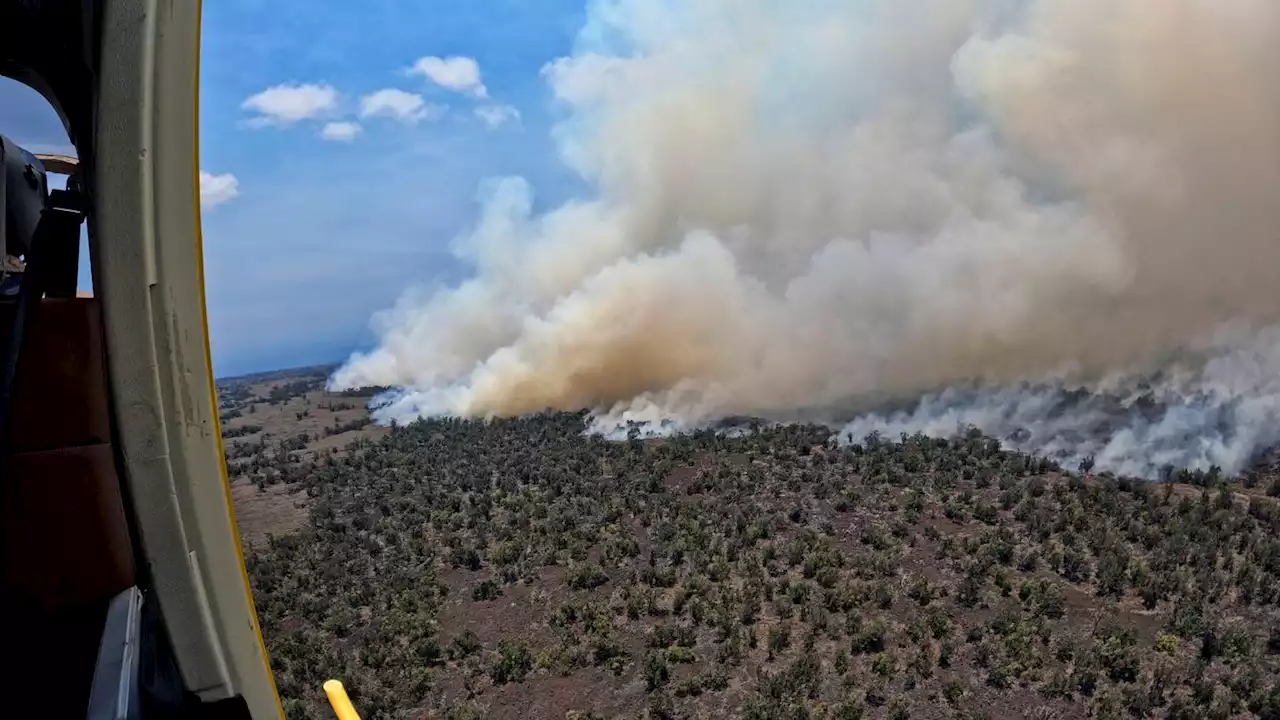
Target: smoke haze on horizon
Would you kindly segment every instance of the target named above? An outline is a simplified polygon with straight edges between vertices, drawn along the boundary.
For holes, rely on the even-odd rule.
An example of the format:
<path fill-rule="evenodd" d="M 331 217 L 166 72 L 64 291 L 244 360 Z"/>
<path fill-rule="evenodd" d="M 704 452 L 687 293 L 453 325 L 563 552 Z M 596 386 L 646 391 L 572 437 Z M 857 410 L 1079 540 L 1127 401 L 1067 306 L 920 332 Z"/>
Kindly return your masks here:
<path fill-rule="evenodd" d="M 335 388 L 377 385 L 401 387 L 378 411 L 383 420 L 435 415 L 490 416 L 586 407 L 611 420 L 674 418 L 689 425 L 733 414 L 785 419 L 801 413 L 874 406 L 875 398 L 925 396 L 911 412 L 860 417 L 850 429 L 950 433 L 967 422 L 1072 461 L 1095 454 L 1101 468 L 1148 476 L 1165 462 L 1237 472 L 1262 443 L 1276 442 L 1280 387 L 1280 232 L 1280 5 L 1268 0 L 874 0 L 840 4 L 817 0 L 613 0 L 592 3 L 575 53 L 542 70 L 565 115 L 555 134 L 563 159 L 594 188 L 594 194 L 535 215 L 530 185 L 518 177 L 494 180 L 481 190 L 482 219 L 453 249 L 475 272 L 458 286 L 412 291 L 375 319 L 378 348 L 352 357 L 330 380 Z M 1116 390 L 1115 397 L 1157 396 L 1163 415 L 1120 413 L 1051 399 L 1075 387 Z M 1137 377 L 1160 378 L 1138 392 Z"/>

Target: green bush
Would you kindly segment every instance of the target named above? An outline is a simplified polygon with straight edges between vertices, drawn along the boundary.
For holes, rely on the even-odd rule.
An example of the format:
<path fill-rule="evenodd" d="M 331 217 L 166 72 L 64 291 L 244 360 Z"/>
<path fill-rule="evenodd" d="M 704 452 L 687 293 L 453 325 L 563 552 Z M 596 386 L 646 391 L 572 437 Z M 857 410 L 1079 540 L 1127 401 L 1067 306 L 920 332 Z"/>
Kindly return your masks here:
<path fill-rule="evenodd" d="M 453 640 L 451 652 L 452 656 L 456 660 L 464 659 L 478 652 L 481 648 L 481 644 L 479 639 L 473 631 L 467 630 Z"/>
<path fill-rule="evenodd" d="M 885 636 L 887 628 L 883 620 L 877 619 L 860 629 L 854 637 L 851 644 L 851 649 L 854 654 L 868 654 L 882 652 L 885 648 Z"/>
<path fill-rule="evenodd" d="M 695 656 L 692 650 L 686 647 L 680 646 L 672 646 L 666 649 L 666 658 L 668 662 L 683 664 L 691 663 L 695 662 Z"/>
<path fill-rule="evenodd" d="M 896 660 L 891 653 L 883 652 L 875 655 L 872 660 L 871 665 L 871 669 L 873 673 L 886 677 L 892 676 L 896 669 L 897 665 Z"/>
<path fill-rule="evenodd" d="M 787 649 L 790 645 L 790 636 L 791 627 L 789 622 L 781 622 L 774 625 L 769 629 L 767 637 L 767 647 L 770 659 L 778 653 Z"/>
<path fill-rule="evenodd" d="M 488 601 L 500 597 L 503 593 L 502 587 L 492 580 L 486 579 L 477 584 L 473 589 L 472 594 L 473 600 L 480 601 Z"/>
<path fill-rule="evenodd" d="M 647 690 L 652 692 L 666 684 L 670 677 L 670 669 L 662 653 L 650 653 L 646 658 L 644 672 Z"/>
<path fill-rule="evenodd" d="M 854 700 L 845 700 L 836 707 L 834 714 L 835 720 L 862 720 L 865 714 L 865 709 L 861 702 Z"/>
<path fill-rule="evenodd" d="M 1176 654 L 1180 644 L 1177 636 L 1172 634 L 1164 633 L 1158 633 L 1154 645 L 1156 651 L 1165 654 Z"/>
<path fill-rule="evenodd" d="M 504 684 L 508 682 L 522 682 L 533 667 L 533 658 L 527 645 L 524 641 L 503 639 L 500 643 L 498 659 L 491 665 L 490 675 L 495 684 Z"/>
<path fill-rule="evenodd" d="M 566 575 L 567 584 L 572 588 L 578 590 L 587 590 L 596 588 L 608 582 L 610 578 L 599 565 L 585 564 L 570 569 Z"/>

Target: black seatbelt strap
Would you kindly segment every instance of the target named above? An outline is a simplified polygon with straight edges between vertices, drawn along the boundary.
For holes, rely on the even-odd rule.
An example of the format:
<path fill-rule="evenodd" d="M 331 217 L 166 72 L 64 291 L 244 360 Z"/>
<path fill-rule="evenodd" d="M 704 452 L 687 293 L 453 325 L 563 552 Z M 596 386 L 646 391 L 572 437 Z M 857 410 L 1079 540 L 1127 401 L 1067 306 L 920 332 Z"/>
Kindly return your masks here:
<path fill-rule="evenodd" d="M 46 294 L 62 297 L 74 296 L 80 239 L 80 227 L 84 217 L 80 193 L 73 191 L 52 191 L 33 234 L 25 269 L 12 311 L 12 322 L 9 333 L 0 339 L 3 344 L 0 354 L 0 488 L 8 481 L 12 423 L 12 399 L 22 349 L 36 320 L 42 300 Z M 70 289 L 68 293 L 68 273 L 70 277 Z M 67 267 L 69 260 L 71 264 L 70 272 Z"/>

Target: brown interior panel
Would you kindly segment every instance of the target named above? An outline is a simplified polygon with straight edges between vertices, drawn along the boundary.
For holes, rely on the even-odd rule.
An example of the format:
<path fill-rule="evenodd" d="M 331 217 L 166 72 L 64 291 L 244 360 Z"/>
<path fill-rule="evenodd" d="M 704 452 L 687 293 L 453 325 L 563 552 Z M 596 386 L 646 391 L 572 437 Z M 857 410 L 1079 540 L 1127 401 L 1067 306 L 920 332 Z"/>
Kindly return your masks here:
<path fill-rule="evenodd" d="M 97 301 L 91 298 L 45 299 L 29 333 L 20 358 L 13 396 L 13 418 L 12 451 L 16 453 L 110 443 L 110 421 L 100 316 Z M 2 317 L 6 330 L 10 322 L 10 313 L 5 311 Z"/>
<path fill-rule="evenodd" d="M 22 600 L 51 610 L 107 601 L 133 583 L 132 555 L 112 446 L 98 305 L 91 299 L 45 300 L 30 330 L 20 358 L 13 404 L 13 439 L 7 485 L 0 494 L 0 574 L 7 592 Z"/>
<path fill-rule="evenodd" d="M 20 454 L 12 456 L 10 485 L 5 494 L 3 522 L 3 568 L 9 591 L 54 609 L 108 600 L 134 583 L 128 533 L 114 471 L 111 447 L 104 445 Z"/>
<path fill-rule="evenodd" d="M 99 307 L 93 299 L 60 299 L 43 301 L 21 352 L 12 403 L 11 453 L 4 484 L 0 489 L 0 606 L 9 620 L 4 635 L 18 663 L 11 663 L 10 678 L 15 687 L 35 688 L 57 677 L 57 693 L 22 692 L 11 712 L 16 717 L 77 717 L 86 710 L 106 609 L 111 599 L 134 583 L 132 552 L 113 451 Z M 0 332 L 8 334 L 12 316 L 12 306 L 0 306 Z"/>

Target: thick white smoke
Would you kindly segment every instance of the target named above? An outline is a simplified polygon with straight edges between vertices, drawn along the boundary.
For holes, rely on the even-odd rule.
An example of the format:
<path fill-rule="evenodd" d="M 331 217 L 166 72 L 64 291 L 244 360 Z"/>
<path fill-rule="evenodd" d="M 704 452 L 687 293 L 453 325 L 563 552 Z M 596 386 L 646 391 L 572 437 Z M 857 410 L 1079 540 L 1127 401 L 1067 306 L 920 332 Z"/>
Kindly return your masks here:
<path fill-rule="evenodd" d="M 385 385 L 403 388 L 380 413 L 401 420 L 425 414 L 510 415 L 549 408 L 593 408 L 614 418 L 707 420 L 733 413 L 785 418 L 803 410 L 864 406 L 874 398 L 929 392 L 960 383 L 1005 383 L 1070 377 L 1091 387 L 1159 354 L 1201 343 L 1228 320 L 1252 332 L 1280 321 L 1280 5 L 1270 0 L 798 0 L 616 0 L 593 3 L 574 55 L 549 64 L 542 72 L 567 113 L 556 134 L 564 159 L 596 188 L 594 195 L 536 216 L 527 182 L 509 178 L 487 186 L 482 220 L 455 250 L 476 268 L 472 280 L 428 296 L 410 294 L 378 320 L 380 345 L 354 358 L 333 377 L 335 387 Z M 934 422 L 937 411 L 980 421 L 1003 395 L 942 393 L 896 424 L 915 428 Z M 1218 365 L 1188 371 L 1223 394 L 1213 407 L 1234 406 L 1252 386 L 1219 375 L 1235 371 L 1219 342 Z M 1162 426 L 1150 426 L 1121 445 L 1077 450 L 1152 466 L 1165 459 L 1147 446 Z M 1232 465 L 1233 451 L 1188 450 L 1182 461 Z M 1270 414 L 1233 410 L 1229 422 L 1260 422 Z M 1172 404 L 1192 414 L 1202 405 Z"/>

